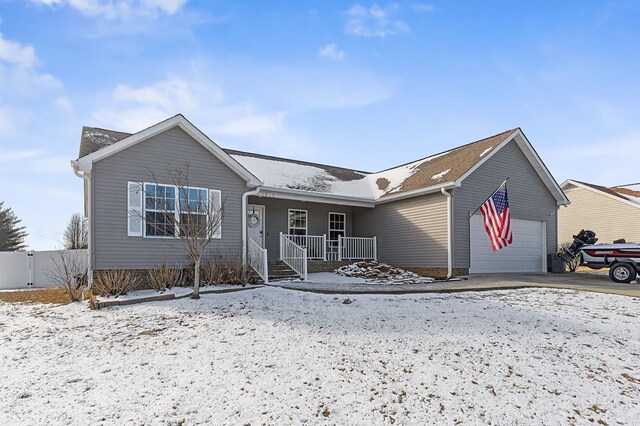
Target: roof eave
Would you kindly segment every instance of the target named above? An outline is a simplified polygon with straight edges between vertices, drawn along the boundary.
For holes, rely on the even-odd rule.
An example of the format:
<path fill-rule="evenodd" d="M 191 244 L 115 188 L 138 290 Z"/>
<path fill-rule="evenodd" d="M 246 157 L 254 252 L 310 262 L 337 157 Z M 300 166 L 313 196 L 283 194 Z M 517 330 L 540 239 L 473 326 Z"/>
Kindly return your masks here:
<path fill-rule="evenodd" d="M 217 145 L 182 115 L 179 114 L 160 122 L 141 131 L 131 135 L 111 145 L 80 158 L 76 160 L 79 171 L 91 171 L 93 163 L 116 153 L 120 152 L 137 143 L 152 137 L 169 129 L 178 126 L 202 145 L 215 156 L 244 179 L 249 187 L 257 187 L 265 184 Z"/>
<path fill-rule="evenodd" d="M 451 181 L 440 184 L 400 193 L 390 195 L 381 197 L 376 200 L 376 204 L 381 204 L 385 203 L 418 196 L 433 193 L 439 192 L 443 189 L 452 189 L 461 186 L 455 182 Z"/>
<path fill-rule="evenodd" d="M 270 197 L 277 198 L 282 198 L 314 202 L 327 202 L 337 204 L 348 205 L 360 207 L 375 207 L 375 200 L 371 198 L 362 198 L 343 195 L 323 193 L 295 189 L 267 186 L 263 186 L 260 192 L 257 196 L 266 198 Z"/>
<path fill-rule="evenodd" d="M 569 179 L 561 184 L 561 187 L 565 187 L 571 185 L 594 192 L 625 204 L 632 206 L 636 208 L 640 208 L 640 204 L 634 202 L 630 200 L 614 196 L 598 189 L 581 183 L 573 180 Z"/>

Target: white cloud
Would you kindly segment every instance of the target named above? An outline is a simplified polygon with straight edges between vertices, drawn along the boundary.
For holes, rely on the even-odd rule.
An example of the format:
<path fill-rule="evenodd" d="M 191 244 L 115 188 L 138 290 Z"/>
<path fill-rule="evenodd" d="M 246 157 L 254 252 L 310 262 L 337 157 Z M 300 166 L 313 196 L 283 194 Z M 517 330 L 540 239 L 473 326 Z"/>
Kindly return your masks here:
<path fill-rule="evenodd" d="M 68 97 L 64 96 L 60 96 L 56 98 L 55 102 L 55 106 L 61 110 L 69 112 L 74 110 L 73 105 L 71 101 Z"/>
<path fill-rule="evenodd" d="M 25 45 L 12 41 L 4 39 L 3 35 L 0 32 L 0 61 L 22 67 L 29 68 L 34 67 L 36 63 L 36 57 L 34 48 L 29 45 Z"/>
<path fill-rule="evenodd" d="M 42 151 L 34 149 L 20 150 L 10 150 L 0 149 L 0 163 L 7 163 L 16 161 L 21 160 L 30 159 L 39 156 Z"/>
<path fill-rule="evenodd" d="M 339 49 L 335 43 L 330 43 L 320 48 L 318 54 L 322 57 L 335 61 L 342 61 L 344 57 L 344 51 Z"/>
<path fill-rule="evenodd" d="M 38 96 L 52 89 L 58 89 L 62 88 L 61 82 L 49 74 L 43 73 L 39 73 L 36 69 L 38 61 L 35 50 L 32 46 L 5 39 L 0 33 L 0 87 L 3 97 L 29 97 Z"/>
<path fill-rule="evenodd" d="M 178 113 L 182 113 L 214 140 L 225 146 L 232 145 L 238 149 L 265 151 L 277 155 L 301 156 L 310 157 L 317 149 L 310 142 L 312 137 L 294 129 L 294 125 L 289 122 L 291 117 L 320 109 L 355 108 L 381 101 L 391 96 L 392 90 L 376 77 L 347 68 L 336 70 L 332 66 L 325 69 L 321 67 L 305 68 L 249 66 L 245 63 L 236 65 L 228 64 L 222 71 L 208 63 L 195 61 L 188 64 L 188 68 L 179 72 L 175 71 L 164 79 L 141 86 L 134 86 L 122 83 L 115 86 L 109 94 L 109 98 L 96 99 L 97 108 L 93 112 L 93 122 L 86 124 L 126 131 L 138 131 Z"/>
<path fill-rule="evenodd" d="M 111 96 L 115 107 L 99 109 L 93 116 L 98 121 L 128 131 L 136 131 L 181 112 L 197 121 L 204 122 L 210 128 L 215 129 L 215 135 L 224 135 L 240 137 L 272 134 L 280 129 L 285 112 L 267 113 L 260 113 L 253 104 L 246 102 L 225 102 L 220 88 L 195 79 L 173 77 L 147 86 L 133 88 L 123 84 L 116 85 Z"/>
<path fill-rule="evenodd" d="M 134 17 L 143 16 L 155 17 L 160 13 L 168 15 L 172 15 L 179 11 L 185 4 L 188 0 L 30 0 L 33 2 L 54 8 L 65 6 L 71 7 L 77 10 L 84 15 L 92 17 L 100 17 L 107 20 L 126 20 Z"/>
<path fill-rule="evenodd" d="M 360 5 L 354 5 L 346 12 L 347 16 L 347 22 L 344 30 L 349 34 L 362 37 L 380 37 L 382 38 L 407 32 L 411 29 L 406 22 L 396 18 L 400 8 L 400 5 L 395 4 L 382 8 L 376 4 L 367 7 Z"/>
<path fill-rule="evenodd" d="M 428 13 L 433 11 L 434 10 L 434 6 L 430 4 L 426 3 L 412 3 L 410 7 L 414 12 L 419 13 Z"/>

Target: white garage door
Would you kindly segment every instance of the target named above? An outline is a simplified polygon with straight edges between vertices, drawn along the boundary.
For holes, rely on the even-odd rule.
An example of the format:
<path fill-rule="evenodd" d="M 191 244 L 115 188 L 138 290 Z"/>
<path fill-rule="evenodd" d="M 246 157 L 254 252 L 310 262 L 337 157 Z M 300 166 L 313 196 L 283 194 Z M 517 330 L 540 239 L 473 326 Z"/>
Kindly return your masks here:
<path fill-rule="evenodd" d="M 513 236 L 513 244 L 493 253 L 489 238 L 484 228 L 482 215 L 475 215 L 471 218 L 470 235 L 470 252 L 471 258 L 470 273 L 531 272 L 535 273 L 546 272 L 546 236 L 545 222 L 514 219 L 510 220 Z"/>

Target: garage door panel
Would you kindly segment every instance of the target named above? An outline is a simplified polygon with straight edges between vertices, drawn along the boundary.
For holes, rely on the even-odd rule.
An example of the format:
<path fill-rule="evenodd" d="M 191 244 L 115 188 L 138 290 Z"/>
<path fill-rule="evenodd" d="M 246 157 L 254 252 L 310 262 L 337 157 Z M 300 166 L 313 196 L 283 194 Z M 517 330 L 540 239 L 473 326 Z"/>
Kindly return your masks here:
<path fill-rule="evenodd" d="M 543 222 L 526 220 L 512 219 L 511 224 L 513 239 L 512 244 L 496 252 L 492 251 L 488 235 L 484 229 L 482 215 L 475 215 L 471 218 L 470 235 L 471 273 L 533 272 L 537 273 L 542 272 L 544 251 Z"/>

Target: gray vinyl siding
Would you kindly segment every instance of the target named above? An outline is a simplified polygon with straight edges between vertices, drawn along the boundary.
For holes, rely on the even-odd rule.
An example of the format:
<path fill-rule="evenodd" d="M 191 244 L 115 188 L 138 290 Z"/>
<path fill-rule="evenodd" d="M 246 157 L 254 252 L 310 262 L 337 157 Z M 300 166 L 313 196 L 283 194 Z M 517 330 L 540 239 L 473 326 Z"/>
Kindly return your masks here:
<path fill-rule="evenodd" d="M 175 239 L 131 237 L 127 236 L 127 181 L 141 181 L 171 184 L 173 180 L 171 174 L 178 168 L 186 170 L 185 164 L 189 164 L 188 171 L 189 185 L 220 190 L 224 206 L 224 215 L 222 225 L 222 238 L 213 240 L 209 247 L 210 253 L 232 256 L 241 256 L 241 195 L 246 189 L 245 181 L 181 129 L 175 127 L 162 133 L 94 163 L 92 174 L 92 260 L 94 269 L 125 268 L 151 268 L 163 263 L 171 265 L 187 265 L 188 261 L 180 241 Z"/>
<path fill-rule="evenodd" d="M 572 241 L 572 236 L 582 229 L 588 229 L 596 232 L 599 243 L 610 243 L 618 239 L 623 238 L 630 242 L 640 242 L 640 207 L 636 207 L 587 189 L 575 188 L 564 191 L 571 202 L 569 206 L 560 208 L 558 215 L 558 244 Z"/>
<path fill-rule="evenodd" d="M 547 221 L 547 250 L 549 254 L 557 251 L 557 202 L 519 147 L 515 142 L 511 141 L 495 154 L 462 182 L 462 186 L 453 190 L 454 228 L 454 268 L 470 268 L 469 214 L 477 209 L 486 198 L 508 177 L 509 179 L 507 184 L 511 217 L 517 219 L 540 221 Z"/>
<path fill-rule="evenodd" d="M 328 220 L 329 212 L 346 213 L 346 236 L 352 236 L 352 208 L 349 206 L 345 206 L 321 203 L 271 198 L 249 197 L 249 204 L 265 205 L 265 245 L 267 249 L 269 261 L 274 261 L 279 259 L 279 233 L 288 233 L 288 209 L 294 209 L 307 210 L 308 214 L 307 235 L 322 235 L 326 234 L 328 239 Z"/>
<path fill-rule="evenodd" d="M 381 204 L 372 209 L 360 208 L 354 208 L 353 217 L 353 236 L 377 237 L 379 260 L 399 267 L 441 268 L 447 266 L 447 207 L 445 195 L 437 193 Z"/>

